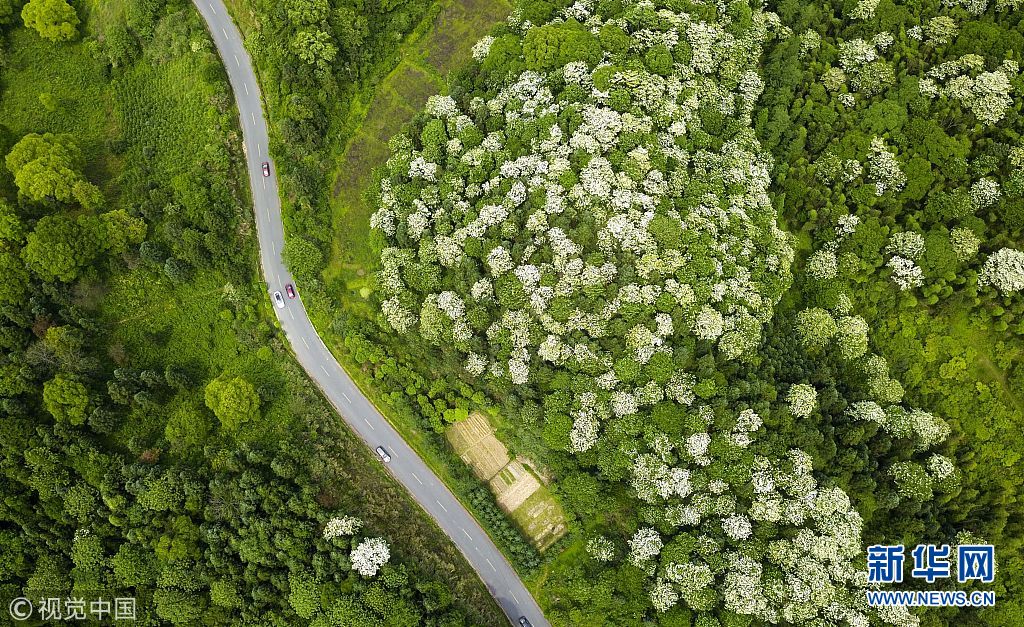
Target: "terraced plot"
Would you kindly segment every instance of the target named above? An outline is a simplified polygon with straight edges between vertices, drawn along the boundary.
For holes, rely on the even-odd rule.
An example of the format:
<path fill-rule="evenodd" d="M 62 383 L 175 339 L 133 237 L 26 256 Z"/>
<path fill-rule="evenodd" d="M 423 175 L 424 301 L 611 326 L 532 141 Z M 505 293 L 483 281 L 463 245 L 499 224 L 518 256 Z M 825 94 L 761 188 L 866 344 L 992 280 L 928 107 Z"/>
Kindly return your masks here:
<path fill-rule="evenodd" d="M 466 419 L 451 426 L 446 432 L 446 437 L 454 450 L 480 480 L 487 482 L 499 505 L 516 523 L 531 540 L 538 549 L 545 550 L 566 532 L 564 513 L 561 507 L 534 471 L 529 468 L 526 460 L 512 459 L 506 447 L 495 435 L 487 419 L 483 414 L 475 412 Z"/>

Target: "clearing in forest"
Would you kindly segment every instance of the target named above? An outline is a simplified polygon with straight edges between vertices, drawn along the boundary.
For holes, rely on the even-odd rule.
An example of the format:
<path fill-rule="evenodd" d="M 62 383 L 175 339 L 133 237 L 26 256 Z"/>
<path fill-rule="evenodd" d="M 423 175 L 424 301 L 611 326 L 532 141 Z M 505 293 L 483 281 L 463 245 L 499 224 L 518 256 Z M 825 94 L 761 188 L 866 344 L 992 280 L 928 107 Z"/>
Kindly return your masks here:
<path fill-rule="evenodd" d="M 505 446 L 494 434 L 487 419 L 481 413 L 475 412 L 467 418 L 451 426 L 446 433 L 448 440 L 456 452 L 472 470 L 475 476 L 482 481 L 489 481 L 498 474 L 510 461 L 509 453 Z"/>
<path fill-rule="evenodd" d="M 326 274 L 328 281 L 344 280 L 348 290 L 355 292 L 365 285 L 366 272 L 377 263 L 368 239 L 369 218 L 373 210 L 363 198 L 363 193 L 372 180 L 373 169 L 383 164 L 389 155 L 388 142 L 425 104 L 429 96 L 445 90 L 449 73 L 468 62 L 472 45 L 508 15 L 510 8 L 507 0 L 441 0 L 440 6 L 401 48 L 400 59 L 389 75 L 377 86 L 361 114 L 365 116 L 347 145 L 335 173 L 332 200 L 334 241 Z"/>
<path fill-rule="evenodd" d="M 521 460 L 511 458 L 506 447 L 496 436 L 487 418 L 479 412 L 475 412 L 467 418 L 450 426 L 446 432 L 446 437 L 454 450 L 480 480 L 487 482 L 499 505 L 541 551 L 546 549 L 565 533 L 564 511 L 534 472 Z"/>

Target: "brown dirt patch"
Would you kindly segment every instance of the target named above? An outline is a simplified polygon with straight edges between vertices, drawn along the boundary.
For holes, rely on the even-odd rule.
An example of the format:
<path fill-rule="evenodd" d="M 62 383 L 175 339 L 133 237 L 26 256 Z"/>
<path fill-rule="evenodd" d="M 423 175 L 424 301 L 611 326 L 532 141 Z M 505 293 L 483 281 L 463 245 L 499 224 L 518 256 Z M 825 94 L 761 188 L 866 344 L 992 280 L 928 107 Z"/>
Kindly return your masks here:
<path fill-rule="evenodd" d="M 471 469 L 476 476 L 483 481 L 489 481 L 501 472 L 509 462 L 510 458 L 508 451 L 504 444 L 496 438 L 488 421 L 482 414 L 475 412 L 467 418 L 452 425 L 445 432 L 447 439 L 455 451 Z"/>

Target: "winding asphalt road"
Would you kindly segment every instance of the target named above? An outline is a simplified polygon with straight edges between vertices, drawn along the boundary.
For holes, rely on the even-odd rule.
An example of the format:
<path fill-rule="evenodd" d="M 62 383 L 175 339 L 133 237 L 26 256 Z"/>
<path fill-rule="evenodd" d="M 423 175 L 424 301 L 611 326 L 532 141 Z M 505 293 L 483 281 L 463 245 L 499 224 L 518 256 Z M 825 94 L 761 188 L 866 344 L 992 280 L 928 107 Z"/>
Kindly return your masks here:
<path fill-rule="evenodd" d="M 549 626 L 539 607 L 512 567 L 475 520 L 359 389 L 323 343 L 310 321 L 300 299 L 285 298 L 285 307 L 274 310 L 299 362 L 352 429 L 371 449 L 382 445 L 392 456 L 387 468 L 454 542 L 478 574 L 509 619 L 518 626 L 518 617 L 525 616 L 536 627 Z M 262 269 L 271 294 L 277 290 L 285 295 L 285 285 L 294 282 L 282 259 L 284 235 L 276 176 L 263 177 L 262 164 L 268 162 L 273 173 L 273 161 L 269 155 L 268 131 L 256 76 L 241 36 L 221 0 L 192 0 L 206 23 L 226 68 L 239 110 L 256 221 Z"/>

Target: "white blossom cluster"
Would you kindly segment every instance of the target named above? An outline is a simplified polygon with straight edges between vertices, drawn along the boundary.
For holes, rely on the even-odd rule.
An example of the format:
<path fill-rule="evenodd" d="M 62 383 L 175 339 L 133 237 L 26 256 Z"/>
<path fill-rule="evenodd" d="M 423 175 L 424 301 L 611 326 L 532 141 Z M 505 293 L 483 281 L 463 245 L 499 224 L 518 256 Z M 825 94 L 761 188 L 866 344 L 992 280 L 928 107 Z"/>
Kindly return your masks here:
<path fill-rule="evenodd" d="M 881 53 L 888 49 L 894 41 L 892 33 L 882 32 L 874 36 L 870 42 L 859 38 L 847 41 L 841 41 L 838 46 L 838 67 L 829 68 L 822 76 L 823 85 L 830 91 L 838 91 L 846 86 L 852 91 L 871 96 L 880 92 L 882 88 L 895 82 L 895 74 L 892 66 L 881 57 Z M 872 0 L 865 0 L 857 6 L 863 11 L 873 10 L 872 4 L 878 5 Z M 852 97 L 852 93 L 839 94 Z"/>
<path fill-rule="evenodd" d="M 609 561 L 615 558 L 615 547 L 613 542 L 609 539 L 602 535 L 598 535 L 591 538 L 587 543 L 585 547 L 588 554 L 594 559 L 598 561 L 605 562 Z"/>
<path fill-rule="evenodd" d="M 976 209 L 981 209 L 986 208 L 998 202 L 1001 196 L 1000 186 L 998 182 L 990 178 L 983 178 L 973 183 L 970 189 L 970 198 L 973 205 Z"/>
<path fill-rule="evenodd" d="M 365 538 L 351 551 L 350 558 L 354 570 L 364 577 L 372 577 L 376 575 L 381 567 L 390 560 L 390 552 L 387 542 L 382 538 Z"/>
<path fill-rule="evenodd" d="M 919 409 L 908 410 L 897 405 L 892 405 L 885 409 L 873 401 L 861 401 L 851 405 L 846 414 L 855 420 L 873 422 L 880 425 L 885 431 L 894 437 L 914 440 L 917 450 L 926 450 L 945 440 L 952 431 L 946 422 L 930 413 Z"/>
<path fill-rule="evenodd" d="M 851 624 L 867 625 L 872 612 L 863 603 L 863 573 L 854 565 L 863 548 L 861 538 L 862 521 L 842 489 L 820 486 L 812 475 L 812 461 L 806 453 L 793 448 L 784 459 L 774 462 L 758 454 L 745 463 L 733 455 L 729 464 L 743 463 L 749 472 L 749 485 L 735 484 L 708 476 L 716 464 L 726 463 L 708 456 L 712 440 L 721 440 L 721 446 L 744 446 L 731 437 L 737 432 L 755 431 L 761 427 L 760 417 L 750 409 L 739 413 L 732 432 L 714 431 L 687 436 L 675 447 L 648 443 L 649 451 L 637 453 L 633 474 L 647 484 L 675 476 L 687 476 L 687 490 L 657 490 L 646 484 L 637 490 L 651 489 L 641 500 L 664 504 L 664 523 L 696 537 L 696 544 L 684 561 L 677 552 L 662 552 L 663 538 L 652 528 L 641 528 L 630 540 L 630 561 L 654 577 L 648 591 L 655 610 L 666 611 L 677 603 L 699 603 L 697 595 L 712 585 L 720 592 L 725 609 L 754 617 L 765 623 L 797 623 L 839 617 Z M 771 525 L 780 531 L 767 542 L 768 551 L 762 561 L 753 560 L 751 547 L 764 541 L 754 536 L 758 525 Z M 725 569 L 713 570 L 703 556 L 712 553 L 725 556 Z M 660 565 L 652 571 L 651 561 L 662 554 Z"/>
<path fill-rule="evenodd" d="M 850 14 L 851 19 L 867 20 L 874 16 L 876 10 L 881 0 L 858 0 Z"/>
<path fill-rule="evenodd" d="M 1007 294 L 1018 292 L 1024 290 L 1024 252 L 1009 248 L 1002 248 L 989 256 L 986 260 L 979 277 L 979 284 L 992 286 L 1002 293 Z"/>
<path fill-rule="evenodd" d="M 890 269 L 891 273 L 891 279 L 901 291 L 905 291 L 914 288 L 922 286 L 924 282 L 924 276 L 923 271 L 913 260 L 900 256 L 894 256 L 886 263 L 886 267 Z"/>
<path fill-rule="evenodd" d="M 362 522 L 357 518 L 350 516 L 334 517 L 326 523 L 323 532 L 323 538 L 327 540 L 342 536 L 351 536 L 358 532 L 362 526 Z"/>
<path fill-rule="evenodd" d="M 621 355 L 611 354 L 602 339 L 628 315 L 631 321 L 625 344 L 641 366 L 659 352 L 671 355 L 676 338 L 691 335 L 714 346 L 729 360 L 749 354 L 760 341 L 761 328 L 789 283 L 793 253 L 789 236 L 779 230 L 769 196 L 771 162 L 754 137 L 749 116 L 764 84 L 752 68 L 770 31 L 781 32 L 777 18 L 757 11 L 750 31 L 737 36 L 720 26 L 659 6 L 663 29 L 631 33 L 638 58 L 654 45 L 687 43 L 693 59 L 665 78 L 633 65 L 610 73 L 574 60 L 550 76 L 530 70 L 510 78 L 497 92 L 458 103 L 448 96 L 430 98 L 425 113 L 444 127 L 448 142 L 419 149 L 409 136 L 395 139 L 372 225 L 387 237 L 378 278 L 382 317 L 397 333 L 413 332 L 462 354 L 467 374 L 507 379 L 518 386 L 529 382 L 540 363 L 577 372 L 605 369 L 594 387 L 613 392 L 605 407 L 579 411 L 574 417 L 571 450 L 581 452 L 595 445 L 603 415 L 627 416 L 665 397 L 678 397 L 678 379 L 660 388 L 628 386 L 613 379 L 610 367 Z M 697 112 L 709 108 L 740 122 L 740 131 L 714 151 L 690 138 L 708 135 Z M 438 278 L 472 276 L 469 289 L 440 290 Z M 628 91 L 634 106 L 623 112 L 610 105 L 611 91 Z M 563 15 L 587 13 L 587 26 L 597 30 L 604 21 L 590 9 L 574 5 Z M 503 119 L 503 129 L 484 133 L 485 120 Z M 563 96 L 566 83 L 578 89 L 570 100 Z M 532 139 L 521 140 L 526 127 Z"/>
<path fill-rule="evenodd" d="M 805 417 L 810 416 L 817 407 L 817 390 L 811 385 L 802 383 L 791 386 L 786 397 L 786 401 L 792 414 L 798 417 Z"/>
<path fill-rule="evenodd" d="M 641 528 L 629 539 L 629 560 L 635 565 L 639 566 L 658 555 L 663 547 L 663 542 L 660 536 L 656 530 L 652 528 Z"/>
<path fill-rule="evenodd" d="M 876 136 L 872 140 L 868 157 L 868 178 L 874 182 L 876 189 L 876 193 L 879 197 L 889 190 L 898 191 L 904 187 L 907 181 L 906 176 L 902 171 L 894 153 L 887 148 L 883 139 Z"/>
<path fill-rule="evenodd" d="M 954 60 L 948 61 L 931 68 L 919 83 L 921 93 L 930 97 L 945 97 L 956 101 L 962 106 L 970 110 L 981 123 L 994 124 L 1000 121 L 1013 103 L 1011 93 L 1013 89 L 1012 82 L 1020 72 L 1019 63 L 1010 59 L 1005 60 L 999 67 L 992 71 L 985 71 L 985 59 L 978 55 L 968 54 Z"/>
<path fill-rule="evenodd" d="M 961 7 L 966 10 L 969 14 L 976 16 L 982 15 L 989 7 L 989 0 L 944 0 L 943 5 L 950 7 Z M 995 7 L 997 11 L 1012 11 L 1021 7 L 1024 3 L 1022 0 L 995 0 Z"/>
<path fill-rule="evenodd" d="M 904 231 L 892 234 L 884 252 L 893 255 L 885 265 L 891 272 L 890 278 L 900 290 L 904 291 L 919 287 L 924 284 L 924 274 L 917 262 L 921 259 L 925 252 L 925 240 L 923 235 L 914 231 Z"/>
<path fill-rule="evenodd" d="M 904 231 L 893 233 L 890 237 L 885 250 L 887 253 L 899 255 L 912 260 L 919 260 L 925 251 L 925 241 L 924 236 L 915 231 Z"/>

